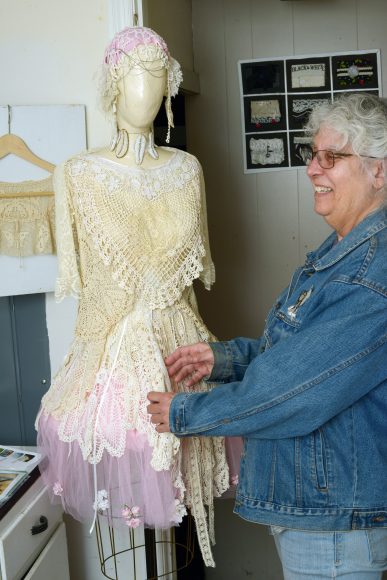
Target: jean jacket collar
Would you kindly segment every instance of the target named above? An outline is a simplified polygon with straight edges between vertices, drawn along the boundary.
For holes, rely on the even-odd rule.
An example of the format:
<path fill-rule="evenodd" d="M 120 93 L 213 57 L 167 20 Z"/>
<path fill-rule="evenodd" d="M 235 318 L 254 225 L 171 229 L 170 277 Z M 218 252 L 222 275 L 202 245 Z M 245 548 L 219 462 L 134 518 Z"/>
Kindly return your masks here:
<path fill-rule="evenodd" d="M 318 271 L 328 268 L 340 260 L 354 249 L 381 230 L 387 227 L 387 208 L 384 206 L 376 210 L 371 213 L 346 235 L 341 241 L 337 243 L 337 235 L 334 231 L 317 250 L 308 253 L 305 265 Z"/>

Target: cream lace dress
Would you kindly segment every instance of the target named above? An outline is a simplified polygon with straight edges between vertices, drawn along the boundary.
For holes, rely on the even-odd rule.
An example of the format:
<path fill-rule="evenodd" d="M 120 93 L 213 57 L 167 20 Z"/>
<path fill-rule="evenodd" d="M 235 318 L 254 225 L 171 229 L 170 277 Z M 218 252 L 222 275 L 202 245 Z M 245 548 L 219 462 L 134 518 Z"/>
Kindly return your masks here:
<path fill-rule="evenodd" d="M 199 315 L 192 286 L 193 280 L 199 277 L 208 289 L 214 280 L 214 269 L 209 250 L 202 171 L 196 158 L 182 151 L 170 149 L 172 156 L 167 164 L 152 169 L 132 168 L 86 153 L 72 158 L 57 168 L 55 175 L 57 239 L 59 266 L 56 294 L 59 299 L 69 294 L 80 298 L 75 338 L 67 357 L 42 401 L 42 407 L 37 419 L 38 442 L 49 458 L 42 472 L 53 496 L 61 500 L 65 510 L 80 520 L 92 520 L 95 511 L 107 516 L 109 523 L 165 528 L 180 523 L 188 507 L 195 519 L 199 542 L 206 565 L 214 565 L 209 544 L 213 541 L 213 500 L 230 486 L 223 438 L 193 437 L 180 440 L 172 434 L 158 434 L 147 415 L 147 391 L 184 391 L 184 384 L 171 385 L 162 359 L 181 345 L 213 339 Z M 209 387 L 203 382 L 198 388 L 205 390 Z"/>

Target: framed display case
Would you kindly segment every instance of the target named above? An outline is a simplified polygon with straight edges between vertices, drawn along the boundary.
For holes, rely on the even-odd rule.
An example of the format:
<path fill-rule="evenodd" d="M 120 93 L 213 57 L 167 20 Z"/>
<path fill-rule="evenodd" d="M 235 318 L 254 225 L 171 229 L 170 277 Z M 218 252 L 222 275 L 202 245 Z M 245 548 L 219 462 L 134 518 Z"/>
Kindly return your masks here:
<path fill-rule="evenodd" d="M 238 62 L 241 102 L 242 138 L 245 173 L 286 169 L 304 166 L 303 146 L 310 141 L 303 130 L 312 108 L 326 101 L 331 101 L 344 92 L 370 92 L 381 96 L 380 51 L 376 49 L 368 51 L 358 51 L 295 56 L 270 59 L 258 59 Z"/>

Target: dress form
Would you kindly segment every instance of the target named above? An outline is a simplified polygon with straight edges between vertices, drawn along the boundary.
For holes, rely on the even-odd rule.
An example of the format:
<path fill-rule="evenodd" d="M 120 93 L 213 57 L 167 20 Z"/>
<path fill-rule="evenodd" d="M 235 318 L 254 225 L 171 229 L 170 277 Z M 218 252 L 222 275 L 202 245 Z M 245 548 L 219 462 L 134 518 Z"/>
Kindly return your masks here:
<path fill-rule="evenodd" d="M 110 160 L 115 161 L 129 167 L 136 166 L 134 150 L 137 135 L 143 135 L 148 139 L 153 130 L 153 122 L 161 106 L 166 89 L 167 77 L 167 72 L 159 58 L 147 63 L 145 68 L 139 64 L 130 69 L 117 84 L 118 92 L 116 103 L 116 112 L 117 128 L 127 130 L 129 141 L 128 152 L 121 158 L 117 158 L 114 152 L 106 148 L 94 152 L 98 155 Z M 146 152 L 140 164 L 143 169 L 160 166 L 167 162 L 174 155 L 172 150 L 161 147 L 157 147 L 158 159 L 152 157 Z"/>
<path fill-rule="evenodd" d="M 185 385 L 171 385 L 163 359 L 180 345 L 214 339 L 200 318 L 192 286 L 193 280 L 199 278 L 208 290 L 215 279 L 208 241 L 203 174 L 198 160 L 186 152 L 166 147 L 146 150 L 140 161 L 134 156 L 138 135 L 149 140 L 153 121 L 165 95 L 168 124 L 173 127 L 169 98 L 176 93 L 180 81 L 165 46 L 153 31 L 128 28 L 109 49 L 106 58 L 105 109 L 112 114 L 115 128 L 128 134 L 129 146 L 122 158 L 107 147 L 97 151 L 82 153 L 66 161 L 56 172 L 57 223 L 59 270 L 56 291 L 58 300 L 70 294 L 79 297 L 79 310 L 74 342 L 67 357 L 44 398 L 37 422 L 39 443 L 50 459 L 42 474 L 52 496 L 61 502 L 65 511 L 81 521 L 90 521 L 97 512 L 113 526 L 167 528 L 180 524 L 188 507 L 195 519 L 199 542 L 206 565 L 214 565 L 210 545 L 214 538 L 214 500 L 230 486 L 223 439 L 197 437 L 181 442 L 171 434 L 157 434 L 146 411 L 148 390 L 184 390 Z M 210 386 L 204 383 L 197 387 L 206 391 Z"/>

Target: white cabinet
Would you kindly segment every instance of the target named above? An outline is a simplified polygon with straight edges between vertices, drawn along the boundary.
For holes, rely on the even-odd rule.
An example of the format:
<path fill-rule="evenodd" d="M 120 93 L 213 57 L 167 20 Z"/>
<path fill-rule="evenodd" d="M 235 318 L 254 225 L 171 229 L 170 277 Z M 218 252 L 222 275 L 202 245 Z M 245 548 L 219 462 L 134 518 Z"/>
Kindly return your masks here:
<path fill-rule="evenodd" d="M 52 536 L 23 580 L 45 580 L 54 579 L 55 572 L 55 580 L 69 580 L 69 573 L 67 552 L 66 545 L 66 535 L 65 524 L 62 522 Z"/>
<path fill-rule="evenodd" d="M 62 516 L 62 510 L 60 506 L 54 506 L 50 503 L 46 489 L 40 477 L 39 477 L 0 522 L 0 580 L 52 580 L 69 580 L 69 575 L 66 534 Z M 39 525 L 43 521 L 43 530 L 39 533 L 32 534 L 31 530 L 33 526 Z"/>

